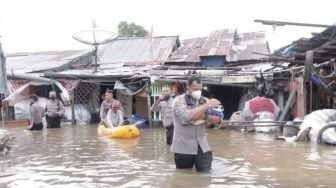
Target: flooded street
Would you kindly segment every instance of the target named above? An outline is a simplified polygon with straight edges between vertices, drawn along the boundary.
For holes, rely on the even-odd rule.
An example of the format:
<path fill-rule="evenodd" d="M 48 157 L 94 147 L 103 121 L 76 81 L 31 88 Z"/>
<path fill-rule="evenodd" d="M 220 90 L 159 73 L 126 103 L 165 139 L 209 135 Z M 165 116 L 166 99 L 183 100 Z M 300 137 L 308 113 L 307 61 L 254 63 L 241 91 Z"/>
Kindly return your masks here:
<path fill-rule="evenodd" d="M 20 128 L 9 129 L 16 137 L 12 152 L 1 159 L 1 170 L 0 187 L 89 187 L 214 187 L 332 187 L 336 182 L 336 147 L 326 146 L 315 146 L 305 143 L 287 143 L 283 141 L 273 140 L 271 136 L 250 134 L 224 130 L 208 130 L 208 137 L 214 153 L 213 167 L 211 173 L 198 173 L 192 170 L 176 170 L 173 159 L 173 155 L 165 144 L 165 136 L 162 128 L 142 129 L 140 139 L 116 139 L 98 138 L 96 134 L 96 126 L 91 126 L 65 126 L 60 129 L 46 130 L 39 132 L 30 132 Z"/>

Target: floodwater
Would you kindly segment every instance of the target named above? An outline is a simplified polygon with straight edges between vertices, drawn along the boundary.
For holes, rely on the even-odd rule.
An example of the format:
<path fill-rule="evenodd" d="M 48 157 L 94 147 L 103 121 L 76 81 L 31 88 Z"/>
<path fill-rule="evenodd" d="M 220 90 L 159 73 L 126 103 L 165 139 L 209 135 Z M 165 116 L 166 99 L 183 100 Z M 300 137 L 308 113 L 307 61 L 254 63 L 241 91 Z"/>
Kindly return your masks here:
<path fill-rule="evenodd" d="M 333 187 L 336 182 L 336 147 L 326 146 L 318 146 L 307 143 L 291 143 L 275 140 L 270 135 L 244 133 L 225 130 L 208 130 L 209 143 L 212 147 L 214 155 L 213 167 L 211 173 L 198 173 L 193 170 L 176 170 L 174 165 L 173 156 L 166 145 L 164 131 L 160 128 L 142 129 L 140 139 L 117 139 L 97 138 L 95 125 L 79 126 L 65 126 L 60 129 L 46 130 L 39 132 L 30 132 L 20 128 L 9 129 L 16 137 L 12 152 L 1 158 L 0 187 L 20 187 L 24 188 L 53 187 L 69 188 L 78 187 L 168 187 L 245 187 Z"/>

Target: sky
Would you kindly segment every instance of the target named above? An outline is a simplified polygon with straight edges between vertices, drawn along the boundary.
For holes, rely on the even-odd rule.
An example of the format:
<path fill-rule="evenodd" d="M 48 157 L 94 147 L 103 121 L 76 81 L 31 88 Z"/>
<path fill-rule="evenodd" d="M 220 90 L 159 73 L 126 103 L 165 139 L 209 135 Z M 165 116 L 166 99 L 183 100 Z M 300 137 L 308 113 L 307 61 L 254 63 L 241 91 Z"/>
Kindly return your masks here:
<path fill-rule="evenodd" d="M 266 31 L 271 50 L 282 47 L 301 37 L 310 37 L 312 32 L 321 31 L 325 28 L 318 28 L 291 26 L 277 27 L 273 31 L 273 27 L 253 22 L 256 19 L 323 24 L 334 25 L 336 20 L 333 14 L 336 1 L 330 0 L 315 1 L 311 0 L 300 1 L 290 0 L 220 0 L 0 0 L 0 41 L 3 45 L 4 51 L 8 53 L 14 52 L 59 50 L 90 49 L 87 45 L 80 43 L 71 37 L 74 33 L 91 28 L 93 18 L 100 27 L 117 33 L 117 26 L 120 21 L 134 22 L 143 26 L 149 30 L 153 26 L 153 36 L 173 36 L 178 35 L 182 40 L 187 38 L 208 36 L 213 30 L 228 29 L 237 29 L 239 33 L 258 31 Z"/>

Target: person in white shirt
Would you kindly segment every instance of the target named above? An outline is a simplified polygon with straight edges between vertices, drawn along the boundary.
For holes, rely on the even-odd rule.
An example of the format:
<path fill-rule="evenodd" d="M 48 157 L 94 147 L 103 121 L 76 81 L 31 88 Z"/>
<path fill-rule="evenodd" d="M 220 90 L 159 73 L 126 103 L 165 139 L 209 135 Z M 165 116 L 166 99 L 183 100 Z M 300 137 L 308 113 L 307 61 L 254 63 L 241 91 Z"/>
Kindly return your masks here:
<path fill-rule="evenodd" d="M 114 102 L 108 112 L 107 115 L 106 120 L 107 118 L 107 127 L 117 127 L 122 125 L 123 123 L 123 114 L 121 110 L 121 103 L 119 102 Z"/>

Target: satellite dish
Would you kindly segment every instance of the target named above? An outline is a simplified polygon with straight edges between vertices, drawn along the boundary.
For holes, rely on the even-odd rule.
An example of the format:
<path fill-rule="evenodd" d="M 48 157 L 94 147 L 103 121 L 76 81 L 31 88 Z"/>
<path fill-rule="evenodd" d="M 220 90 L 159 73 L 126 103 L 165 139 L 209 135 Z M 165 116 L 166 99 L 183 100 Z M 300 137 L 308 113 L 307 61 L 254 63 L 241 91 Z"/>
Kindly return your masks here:
<path fill-rule="evenodd" d="M 72 37 L 76 40 L 82 43 L 89 45 L 98 45 L 105 44 L 111 42 L 115 39 L 117 38 L 117 34 L 114 33 L 110 31 L 98 29 L 97 28 L 93 28 L 90 30 L 86 30 L 75 33 Z"/>
<path fill-rule="evenodd" d="M 92 29 L 86 30 L 81 31 L 74 34 L 73 35 L 72 37 L 76 40 L 80 42 L 85 44 L 90 45 L 94 48 L 95 64 L 95 68 L 94 72 L 97 72 L 98 61 L 97 57 L 97 53 L 99 45 L 106 44 L 111 42 L 118 37 L 117 34 L 111 31 L 101 29 L 97 28 L 97 24 L 93 21 L 92 23 L 93 27 Z"/>

